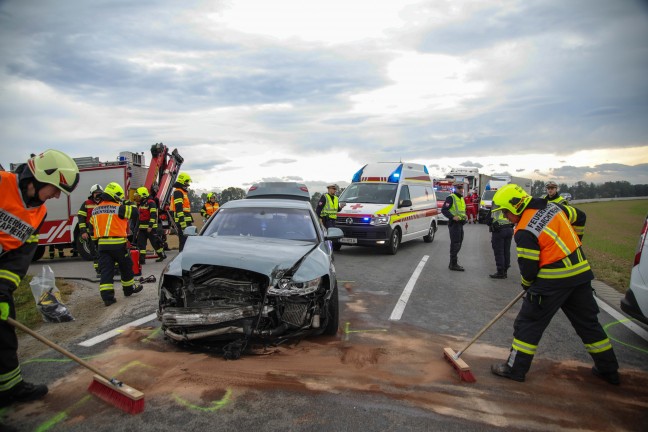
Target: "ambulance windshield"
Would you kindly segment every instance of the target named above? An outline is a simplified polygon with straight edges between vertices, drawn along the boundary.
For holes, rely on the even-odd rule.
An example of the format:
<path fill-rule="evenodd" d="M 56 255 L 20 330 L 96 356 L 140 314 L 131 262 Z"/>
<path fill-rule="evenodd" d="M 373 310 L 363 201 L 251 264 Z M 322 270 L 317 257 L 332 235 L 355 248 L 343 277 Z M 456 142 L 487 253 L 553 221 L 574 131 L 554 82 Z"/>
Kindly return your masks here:
<path fill-rule="evenodd" d="M 396 193 L 398 185 L 391 183 L 353 183 L 347 187 L 339 198 L 339 202 L 354 203 L 383 204 L 394 204 Z"/>

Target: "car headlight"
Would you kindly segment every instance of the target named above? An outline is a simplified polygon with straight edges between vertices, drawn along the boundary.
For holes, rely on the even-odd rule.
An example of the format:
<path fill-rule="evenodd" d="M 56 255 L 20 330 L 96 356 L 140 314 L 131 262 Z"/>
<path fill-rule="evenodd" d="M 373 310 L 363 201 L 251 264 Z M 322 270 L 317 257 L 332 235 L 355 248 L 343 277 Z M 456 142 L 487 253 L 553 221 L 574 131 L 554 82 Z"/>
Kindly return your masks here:
<path fill-rule="evenodd" d="M 316 291 L 320 285 L 321 277 L 309 281 L 301 282 L 296 282 L 289 278 L 283 278 L 274 286 L 268 288 L 268 294 L 271 295 L 283 296 L 304 295 L 309 294 Z"/>
<path fill-rule="evenodd" d="M 390 217 L 385 215 L 379 215 L 377 216 L 372 216 L 372 221 L 371 219 L 370 225 L 384 225 L 389 224 Z"/>

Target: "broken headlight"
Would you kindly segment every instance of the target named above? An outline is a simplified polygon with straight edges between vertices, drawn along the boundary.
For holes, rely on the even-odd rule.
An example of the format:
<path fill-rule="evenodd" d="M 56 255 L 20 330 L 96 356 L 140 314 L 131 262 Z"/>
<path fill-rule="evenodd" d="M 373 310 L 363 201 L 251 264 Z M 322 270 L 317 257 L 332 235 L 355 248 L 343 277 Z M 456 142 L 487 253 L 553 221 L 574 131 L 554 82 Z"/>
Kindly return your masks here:
<path fill-rule="evenodd" d="M 309 281 L 301 282 L 296 282 L 289 278 L 283 278 L 274 286 L 268 288 L 268 294 L 271 295 L 283 296 L 304 295 L 314 292 L 318 289 L 321 281 L 321 277 Z"/>

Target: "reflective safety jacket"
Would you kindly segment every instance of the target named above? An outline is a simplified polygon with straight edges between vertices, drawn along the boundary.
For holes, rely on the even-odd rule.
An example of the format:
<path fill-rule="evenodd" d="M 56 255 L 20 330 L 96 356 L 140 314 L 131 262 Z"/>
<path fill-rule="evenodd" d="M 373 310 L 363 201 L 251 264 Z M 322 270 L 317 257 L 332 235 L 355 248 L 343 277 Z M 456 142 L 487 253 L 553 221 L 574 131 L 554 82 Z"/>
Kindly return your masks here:
<path fill-rule="evenodd" d="M 447 217 L 451 224 L 453 221 L 454 216 L 459 216 L 459 221 L 463 221 L 467 220 L 466 209 L 466 204 L 462 196 L 455 193 L 452 193 L 447 197 L 441 210 L 443 215 Z"/>
<path fill-rule="evenodd" d="M 576 285 L 591 281 L 594 277 L 589 264 L 581 248 L 582 244 L 578 236 L 570 224 L 566 207 L 554 204 L 549 202 L 545 208 L 537 209 L 527 207 L 523 212 L 515 230 L 515 238 L 517 246 L 518 261 L 522 277 L 522 284 L 525 286 L 557 288 Z"/>
<path fill-rule="evenodd" d="M 200 211 L 200 214 L 206 219 L 210 217 L 212 215 L 219 209 L 219 205 L 217 202 L 213 203 L 207 201 L 203 206 Z"/>
<path fill-rule="evenodd" d="M 157 205 L 154 199 L 147 197 L 149 198 L 142 199 L 138 205 L 139 217 L 139 229 L 157 228 L 158 214 L 158 210 Z"/>
<path fill-rule="evenodd" d="M 122 247 L 126 244 L 128 232 L 129 221 L 136 223 L 138 219 L 139 215 L 137 208 L 131 205 L 124 204 L 120 204 L 114 201 L 106 201 L 101 202 L 93 211 L 90 221 L 93 227 L 93 238 L 98 239 L 99 249 L 117 249 Z"/>
<path fill-rule="evenodd" d="M 337 219 L 337 215 L 339 207 L 339 199 L 336 195 L 331 196 L 331 195 L 327 193 L 323 195 L 325 196 L 326 202 L 320 213 L 320 217 L 326 217 L 330 219 Z"/>
<path fill-rule="evenodd" d="M 193 219 L 191 213 L 191 208 L 189 199 L 187 191 L 177 186 L 173 193 L 173 198 L 174 220 L 180 227 L 182 229 L 192 225 Z"/>
<path fill-rule="evenodd" d="M 549 198 L 549 195 L 547 194 L 542 198 L 548 202 L 558 203 L 561 204 L 565 205 L 568 204 L 567 200 L 563 199 L 565 198 L 558 194 L 556 194 L 553 198 Z"/>
<path fill-rule="evenodd" d="M 81 234 L 85 233 L 89 233 L 88 228 L 87 222 L 91 216 L 93 209 L 99 204 L 94 201 L 90 196 L 81 206 L 77 214 L 78 216 L 78 222 L 79 230 Z"/>
<path fill-rule="evenodd" d="M 493 217 L 492 226 L 501 228 L 504 227 L 512 226 L 513 224 L 504 216 L 503 212 L 499 211 L 495 212 L 495 216 Z"/>
<path fill-rule="evenodd" d="M 46 215 L 46 207 L 42 205 L 37 207 L 26 207 L 23 197 L 18 184 L 18 174 L 0 171 L 0 302 L 8 302 L 11 298 L 11 293 L 17 288 L 24 277 L 30 265 L 38 244 L 38 231 Z"/>

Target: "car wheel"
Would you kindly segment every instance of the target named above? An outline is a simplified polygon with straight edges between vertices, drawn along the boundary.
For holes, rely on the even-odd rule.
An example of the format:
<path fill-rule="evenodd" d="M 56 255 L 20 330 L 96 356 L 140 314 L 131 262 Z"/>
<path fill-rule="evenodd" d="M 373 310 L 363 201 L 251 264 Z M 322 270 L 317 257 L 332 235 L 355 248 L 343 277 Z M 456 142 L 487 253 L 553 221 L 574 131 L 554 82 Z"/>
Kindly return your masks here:
<path fill-rule="evenodd" d="M 387 247 L 387 253 L 392 255 L 396 255 L 400 242 L 401 237 L 400 236 L 400 232 L 398 229 L 394 229 L 392 232 L 391 238 L 390 242 Z"/>
<path fill-rule="evenodd" d="M 424 242 L 428 243 L 432 243 L 435 237 L 436 229 L 436 224 L 432 221 L 427 235 L 423 237 Z"/>
<path fill-rule="evenodd" d="M 336 284 L 332 295 L 328 303 L 327 318 L 327 322 L 323 334 L 329 336 L 333 336 L 337 334 L 339 326 L 339 300 L 337 284 Z"/>
<path fill-rule="evenodd" d="M 35 253 L 33 257 L 32 258 L 32 262 L 35 262 L 42 258 L 45 252 L 46 248 L 46 246 L 40 245 L 37 248 Z"/>
<path fill-rule="evenodd" d="M 334 242 L 336 243 L 333 243 L 333 249 L 334 251 L 338 251 L 341 250 L 342 246 L 342 244 L 338 242 Z"/>

